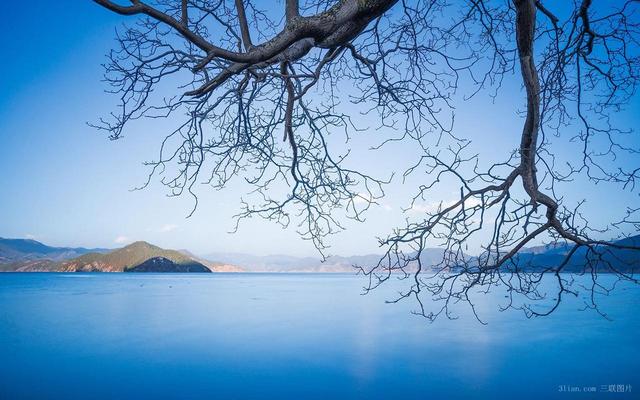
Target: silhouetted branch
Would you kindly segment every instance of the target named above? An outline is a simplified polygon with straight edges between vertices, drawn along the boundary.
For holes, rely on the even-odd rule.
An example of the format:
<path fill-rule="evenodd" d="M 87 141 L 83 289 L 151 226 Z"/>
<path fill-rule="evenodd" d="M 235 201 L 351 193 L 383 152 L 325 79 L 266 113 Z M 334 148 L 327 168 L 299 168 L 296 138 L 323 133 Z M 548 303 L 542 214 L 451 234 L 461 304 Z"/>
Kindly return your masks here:
<path fill-rule="evenodd" d="M 440 0 L 399 1 L 395 0 L 285 0 L 283 10 L 261 9 L 254 0 L 132 0 L 127 5 L 107 0 L 94 1 L 119 15 L 134 16 L 133 23 L 118 33 L 118 47 L 110 52 L 105 74 L 106 82 L 121 101 L 118 109 L 95 125 L 117 140 L 131 122 L 143 118 L 165 118 L 176 123 L 162 142 L 157 160 L 149 162 L 150 178 L 159 177 L 173 195 L 191 194 L 197 203 L 196 183 L 221 189 L 240 175 L 251 189 L 237 219 L 260 216 L 286 226 L 294 221 L 303 238 L 311 240 L 322 253 L 326 236 L 343 229 L 344 216 L 362 222 L 365 212 L 383 196 L 387 177 L 375 177 L 350 166 L 349 149 L 333 146 L 329 135 L 341 132 L 348 141 L 352 133 L 374 128 L 384 133 L 377 151 L 394 142 L 410 140 L 422 151 L 420 160 L 405 170 L 404 178 L 420 173 L 422 183 L 411 203 L 406 225 L 380 241 L 386 253 L 377 265 L 361 266 L 371 290 L 395 276 L 407 280 L 410 287 L 395 300 L 415 298 L 421 315 L 433 319 L 439 315 L 454 316 L 450 308 L 458 302 L 467 303 L 478 317 L 473 296 L 501 286 L 509 300 L 505 308 L 519 308 L 529 316 L 546 315 L 557 308 L 564 293 L 576 294 L 575 283 L 565 271 L 591 276 L 591 303 L 584 307 L 597 309 L 594 293 L 607 292 L 597 278 L 603 270 L 625 281 L 634 281 L 634 264 L 619 268 L 618 252 L 637 251 L 639 244 L 624 239 L 639 231 L 638 209 L 630 206 L 620 220 L 598 228 L 582 214 L 583 200 L 565 194 L 562 188 L 579 179 L 610 185 L 635 193 L 640 169 L 617 160 L 640 155 L 640 149 L 614 118 L 636 92 L 640 75 L 638 2 L 629 0 L 611 11 L 595 10 L 590 0 L 575 1 L 567 13 L 542 0 L 444 2 Z M 499 96 L 503 82 L 516 71 L 525 92 L 522 130 L 512 134 L 520 141 L 513 153 L 494 156 L 488 163 L 471 152 L 470 141 L 458 135 L 453 122 L 453 100 L 459 91 L 465 100 L 480 93 Z M 547 266 L 526 266 L 526 247 L 543 242 L 565 250 L 565 258 Z M 419 203 L 437 194 L 444 181 L 459 186 L 459 197 L 418 213 Z M 549 308 L 534 308 L 550 298 L 540 289 L 547 279 L 553 277 L 558 292 Z M 443 248 L 438 261 L 423 259 L 429 246 Z M 469 243 L 482 243 L 480 255 L 468 255 Z M 576 257 L 583 257 L 582 269 L 574 270 Z M 574 151 L 563 151 L 560 140 L 567 141 Z M 357 114 L 364 114 L 372 126 L 365 126 Z"/>

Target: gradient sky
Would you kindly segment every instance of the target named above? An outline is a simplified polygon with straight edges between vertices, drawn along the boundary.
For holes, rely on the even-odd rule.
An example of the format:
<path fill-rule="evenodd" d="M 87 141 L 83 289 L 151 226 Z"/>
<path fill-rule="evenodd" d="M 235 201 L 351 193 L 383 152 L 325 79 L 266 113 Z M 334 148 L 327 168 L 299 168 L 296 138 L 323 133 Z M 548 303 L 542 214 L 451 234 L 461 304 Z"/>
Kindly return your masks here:
<path fill-rule="evenodd" d="M 316 255 L 311 243 L 299 239 L 293 228 L 285 230 L 270 222 L 257 219 L 244 222 L 237 234 L 228 234 L 235 224 L 231 216 L 239 210 L 239 198 L 250 189 L 239 182 L 222 192 L 204 189 L 200 191 L 200 205 L 193 217 L 186 219 L 192 205 L 190 198 L 168 198 L 163 186 L 156 184 L 143 191 L 129 191 L 144 181 L 148 170 L 141 163 L 155 157 L 161 135 L 153 125 L 125 133 L 125 139 L 113 142 L 87 124 L 109 111 L 116 100 L 103 92 L 101 64 L 113 42 L 115 28 L 125 20 L 88 1 L 65 3 L 40 0 L 2 5 L 5 17 L 0 28 L 3 61 L 0 67 L 0 179 L 0 237 L 32 237 L 51 245 L 98 247 L 116 247 L 134 240 L 146 240 L 164 247 L 188 249 L 201 254 L 222 251 L 269 254 Z M 517 146 L 522 123 L 513 104 L 522 104 L 523 98 L 517 78 L 503 88 L 500 98 L 493 103 L 485 97 L 474 98 L 456 111 L 457 134 L 474 140 L 474 149 L 489 159 L 497 153 L 501 156 Z M 347 223 L 348 231 L 330 239 L 331 253 L 346 255 L 378 252 L 375 236 L 384 236 L 413 213 L 402 213 L 421 178 L 403 185 L 397 179 L 387 190 L 388 197 L 368 215 L 366 224 Z M 578 182 L 568 191 L 578 199 L 588 190 L 590 208 L 594 222 L 605 222 L 619 215 L 627 204 L 639 206 L 638 195 L 607 185 L 591 186 Z M 409 158 L 411 145 L 405 144 L 386 149 L 375 156 L 359 153 L 353 162 L 366 171 L 378 176 L 386 176 Z M 632 127 L 638 125 L 640 104 L 637 97 L 628 112 L 620 114 L 619 119 Z M 457 189 L 452 187 L 439 192 L 425 207 L 455 198 Z M 568 144 L 558 152 L 573 150 Z M 638 164 L 638 158 L 624 162 Z"/>

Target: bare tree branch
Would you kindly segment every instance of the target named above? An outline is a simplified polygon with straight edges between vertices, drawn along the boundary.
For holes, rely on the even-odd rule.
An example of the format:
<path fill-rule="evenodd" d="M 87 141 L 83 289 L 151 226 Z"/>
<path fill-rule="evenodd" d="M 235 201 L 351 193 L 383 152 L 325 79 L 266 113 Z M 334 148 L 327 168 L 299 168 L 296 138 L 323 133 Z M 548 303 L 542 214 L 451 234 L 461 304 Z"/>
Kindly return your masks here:
<path fill-rule="evenodd" d="M 374 150 L 382 152 L 391 143 L 410 140 L 420 152 L 418 161 L 404 169 L 403 180 L 419 174 L 420 184 L 407 212 L 407 224 L 379 241 L 385 253 L 378 264 L 358 267 L 368 279 L 367 292 L 396 276 L 407 281 L 408 288 L 393 302 L 412 297 L 418 306 L 417 313 L 432 320 L 441 315 L 452 317 L 455 303 L 467 304 L 476 313 L 474 296 L 499 287 L 506 292 L 507 307 L 522 310 L 528 316 L 547 315 L 558 307 L 563 294 L 577 294 L 576 282 L 568 273 L 590 277 L 591 301 L 584 307 L 598 310 L 595 294 L 609 292 L 597 277 L 604 272 L 634 283 L 640 244 L 632 237 L 640 231 L 639 209 L 630 205 L 619 220 L 597 228 L 584 213 L 585 199 L 566 189 L 580 179 L 637 195 L 638 164 L 639 144 L 615 116 L 635 97 L 640 77 L 640 2 L 629 0 L 613 6 L 575 0 L 566 10 L 543 0 L 469 0 L 464 2 L 375 0 L 285 0 L 285 10 L 260 9 L 258 2 L 247 0 L 132 0 L 127 6 L 110 0 L 94 0 L 108 10 L 130 17 L 131 25 L 117 33 L 118 45 L 109 55 L 104 78 L 111 91 L 119 96 L 120 107 L 94 126 L 107 131 L 111 139 L 119 139 L 128 125 L 141 118 L 168 118 L 178 121 L 162 141 L 158 158 L 148 163 L 151 170 L 147 184 L 157 176 L 173 195 L 191 194 L 197 207 L 197 183 L 221 189 L 240 175 L 251 189 L 237 218 L 260 216 L 287 226 L 293 222 L 301 235 L 324 253 L 326 237 L 343 229 L 344 216 L 362 222 L 366 211 L 384 196 L 384 187 L 391 177 L 375 177 L 350 166 L 350 146 L 335 146 L 334 135 L 381 132 L 384 136 Z M 517 79 L 524 89 L 521 131 L 513 133 L 515 151 L 488 160 L 472 152 L 471 142 L 458 134 L 453 117 L 454 106 L 474 96 L 500 97 L 504 79 Z M 535 265 L 528 247 L 543 242 L 563 256 L 549 265 Z M 443 199 L 438 206 L 418 212 L 421 203 L 441 195 L 444 183 L 460 188 L 456 199 Z M 558 291 L 554 297 L 541 289 L 551 279 Z M 438 259 L 428 259 L 429 247 L 441 247 Z M 480 254 L 469 255 L 471 242 L 480 243 Z M 174 88 L 167 97 L 159 95 L 167 86 Z"/>

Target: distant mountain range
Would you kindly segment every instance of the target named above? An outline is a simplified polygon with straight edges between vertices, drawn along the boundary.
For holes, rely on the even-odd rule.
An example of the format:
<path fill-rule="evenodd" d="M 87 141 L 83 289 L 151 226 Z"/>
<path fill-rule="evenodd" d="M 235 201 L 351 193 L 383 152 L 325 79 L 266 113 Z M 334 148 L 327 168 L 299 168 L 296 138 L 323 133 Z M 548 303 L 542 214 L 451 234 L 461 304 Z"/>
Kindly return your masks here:
<path fill-rule="evenodd" d="M 239 253 L 212 253 L 200 258 L 186 250 L 167 250 L 142 241 L 136 242 L 122 248 L 113 250 L 98 248 L 94 249 L 63 247 L 51 247 L 34 240 L 24 239 L 0 239 L 0 272 L 16 271 L 21 272 L 182 272 L 313 272 L 317 273 L 346 272 L 354 273 L 354 265 L 371 266 L 378 263 L 380 256 L 375 254 L 345 257 L 333 256 L 324 261 L 319 258 L 281 255 L 257 256 Z M 517 264 L 529 270 L 541 270 L 549 266 L 559 265 L 564 259 L 571 249 L 570 245 L 558 244 L 525 248 L 518 253 Z M 640 251 L 614 249 L 603 258 L 621 272 L 634 272 L 640 270 Z M 563 269 L 568 272 L 583 271 L 587 254 L 587 249 L 580 249 L 572 257 Z M 441 262 L 445 250 L 434 248 L 424 249 L 421 258 L 423 265 L 434 265 Z M 627 245 L 640 246 L 640 235 L 620 240 L 615 243 Z"/>
<path fill-rule="evenodd" d="M 355 272 L 354 265 L 366 266 L 375 265 L 380 261 L 381 255 L 377 254 L 362 255 L 356 256 L 334 256 L 328 257 L 324 262 L 321 258 L 307 257 L 298 257 L 286 255 L 277 255 L 257 256 L 240 253 L 211 253 L 204 256 L 205 259 L 212 260 L 223 263 L 241 266 L 244 271 L 249 272 L 305 272 L 322 273 Z M 442 259 L 444 252 L 442 249 L 434 248 L 430 248 L 423 251 L 421 259 L 425 265 L 435 265 Z"/>
<path fill-rule="evenodd" d="M 111 251 L 108 249 L 97 248 L 91 249 L 84 248 L 56 247 L 51 247 L 34 240 L 28 239 L 8 239 L 0 238 L 0 264 L 4 264 L 17 261 L 35 260 L 48 259 L 52 261 L 60 261 L 80 256 L 89 253 L 105 253 Z"/>
<path fill-rule="evenodd" d="M 136 242 L 122 248 L 113 250 L 101 249 L 56 248 L 47 246 L 34 240 L 12 239 L 0 239 L 3 245 L 0 250 L 0 271 L 9 272 L 13 271 L 20 272 L 212 272 L 236 270 L 236 267 L 207 261 L 202 261 L 188 254 L 173 250 L 166 250 L 143 241 Z"/>
<path fill-rule="evenodd" d="M 569 253 L 573 247 L 571 244 L 562 244 L 540 246 L 522 249 L 518 254 L 518 265 L 526 265 L 529 270 L 542 270 L 549 266 L 560 265 Z M 640 251 L 625 249 L 617 249 L 611 248 L 611 251 L 603 252 L 598 264 L 602 266 L 605 262 L 620 272 L 640 272 Z M 588 256 L 588 250 L 584 247 L 580 247 L 572 256 L 563 268 L 564 272 L 579 272 L 583 270 Z M 613 242 L 619 245 L 640 247 L 640 235 L 637 235 Z"/>

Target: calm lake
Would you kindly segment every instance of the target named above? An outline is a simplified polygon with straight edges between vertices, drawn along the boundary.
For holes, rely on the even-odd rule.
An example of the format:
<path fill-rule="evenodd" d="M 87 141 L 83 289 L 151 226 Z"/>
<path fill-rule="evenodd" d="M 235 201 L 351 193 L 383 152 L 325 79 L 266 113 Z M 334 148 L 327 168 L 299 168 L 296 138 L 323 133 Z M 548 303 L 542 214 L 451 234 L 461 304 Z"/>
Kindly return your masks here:
<path fill-rule="evenodd" d="M 593 311 L 578 312 L 579 302 L 567 302 L 551 317 L 528 320 L 518 312 L 496 312 L 503 295 L 489 295 L 479 309 L 489 324 L 484 326 L 467 314 L 454 321 L 440 319 L 431 324 L 410 314 L 414 303 L 385 304 L 397 288 L 390 286 L 361 297 L 363 278 L 349 275 L 261 274 L 0 274 L 0 399 L 126 399 L 130 398 L 213 399 L 454 399 L 458 398 L 537 399 L 640 398 L 640 287 L 627 285 L 599 302 L 614 321 L 607 321 Z M 619 385 L 625 385 L 625 393 L 603 393 Z"/>

